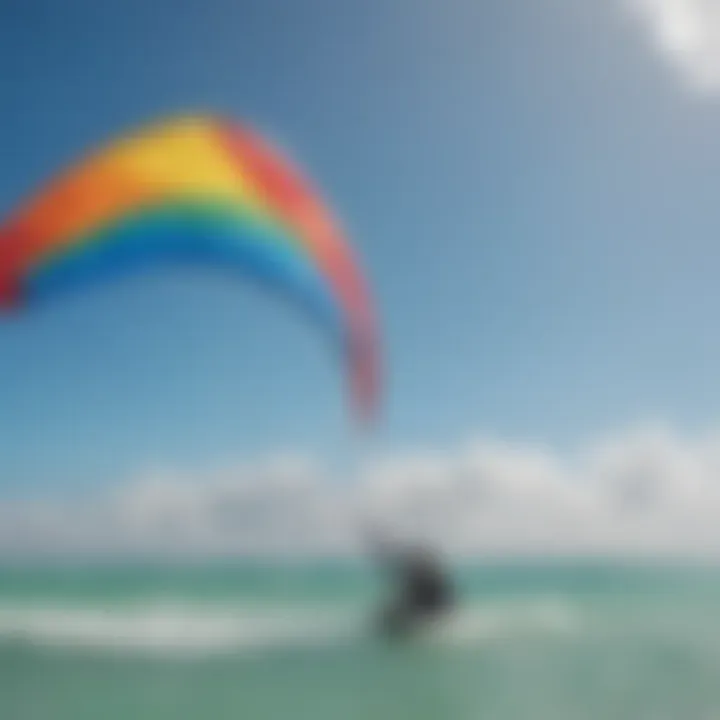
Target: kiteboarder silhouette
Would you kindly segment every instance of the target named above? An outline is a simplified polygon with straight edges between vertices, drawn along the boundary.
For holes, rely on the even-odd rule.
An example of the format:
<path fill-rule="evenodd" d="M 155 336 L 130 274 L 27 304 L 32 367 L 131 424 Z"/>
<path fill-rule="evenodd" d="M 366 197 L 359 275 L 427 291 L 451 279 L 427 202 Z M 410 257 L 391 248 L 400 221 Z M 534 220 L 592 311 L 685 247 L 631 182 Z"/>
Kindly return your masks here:
<path fill-rule="evenodd" d="M 379 631 L 385 635 L 395 637 L 414 634 L 447 615 L 456 603 L 455 591 L 448 572 L 444 568 L 439 555 L 428 547 L 418 545 L 408 546 L 382 539 L 375 532 L 370 535 L 372 556 L 390 577 L 391 597 L 382 607 L 376 621 Z"/>

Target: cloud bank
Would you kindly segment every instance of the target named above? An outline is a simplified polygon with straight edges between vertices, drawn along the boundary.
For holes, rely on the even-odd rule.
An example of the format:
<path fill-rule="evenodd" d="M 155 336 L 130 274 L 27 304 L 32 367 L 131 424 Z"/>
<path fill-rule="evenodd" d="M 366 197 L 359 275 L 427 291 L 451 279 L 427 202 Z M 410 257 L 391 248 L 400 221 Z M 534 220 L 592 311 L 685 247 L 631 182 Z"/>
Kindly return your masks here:
<path fill-rule="evenodd" d="M 569 454 L 551 448 L 481 439 L 441 452 L 409 452 L 371 461 L 353 477 L 338 478 L 319 462 L 300 457 L 283 457 L 195 477 L 179 473 L 148 473 L 105 495 L 68 501 L 52 499 L 0 502 L 0 554 L 9 557 L 33 555 L 122 555 L 198 557 L 233 555 L 348 555 L 362 550 L 362 530 L 368 520 L 397 536 L 437 543 L 444 551 L 463 555 L 512 556 L 692 557 L 714 559 L 720 557 L 720 434 L 714 432 L 693 440 L 658 426 L 620 434 Z"/>
<path fill-rule="evenodd" d="M 716 0 L 624 0 L 634 14 L 646 25 L 658 47 L 693 86 L 704 91 L 716 91 L 720 89 L 720 3 Z"/>

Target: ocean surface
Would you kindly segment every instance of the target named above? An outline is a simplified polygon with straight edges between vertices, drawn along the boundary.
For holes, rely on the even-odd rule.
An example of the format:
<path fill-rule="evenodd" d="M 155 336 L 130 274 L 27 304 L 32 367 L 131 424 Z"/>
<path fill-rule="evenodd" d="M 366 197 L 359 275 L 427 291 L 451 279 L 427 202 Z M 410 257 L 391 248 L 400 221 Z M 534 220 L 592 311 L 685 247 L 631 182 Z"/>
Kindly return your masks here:
<path fill-rule="evenodd" d="M 0 569 L 0 720 L 259 720 L 264 719 L 361 720 L 506 720 L 720 720 L 720 570 L 615 567 L 601 564 L 498 565 L 456 569 L 463 602 L 454 617 L 427 637 L 405 643 L 389 643 L 372 635 L 370 618 L 381 589 L 367 568 L 336 565 L 263 565 L 246 563 L 190 567 L 17 567 Z"/>

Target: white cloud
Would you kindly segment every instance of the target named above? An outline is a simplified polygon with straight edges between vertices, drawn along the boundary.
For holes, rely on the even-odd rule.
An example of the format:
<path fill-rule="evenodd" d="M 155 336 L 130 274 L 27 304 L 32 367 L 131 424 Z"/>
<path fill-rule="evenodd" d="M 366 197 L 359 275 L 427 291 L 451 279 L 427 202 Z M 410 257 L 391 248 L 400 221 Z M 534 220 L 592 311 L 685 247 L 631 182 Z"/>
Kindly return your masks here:
<path fill-rule="evenodd" d="M 646 24 L 658 46 L 693 85 L 702 90 L 713 91 L 720 89 L 720 2 L 716 0 L 624 0 L 639 19 Z"/>
<path fill-rule="evenodd" d="M 691 556 L 720 558 L 720 434 L 689 440 L 663 427 L 649 427 L 596 442 L 572 455 L 544 447 L 482 440 L 444 452 L 411 452 L 374 461 L 351 478 L 338 479 L 320 464 L 301 458 L 282 458 L 199 477 L 167 472 L 148 473 L 110 494 L 68 502 L 51 499 L 0 503 L 0 554 L 9 555 L 44 553 L 153 554 L 185 556 L 227 554 L 346 554 L 362 549 L 362 524 L 368 517 L 398 535 L 428 540 L 450 552 L 507 555 Z"/>

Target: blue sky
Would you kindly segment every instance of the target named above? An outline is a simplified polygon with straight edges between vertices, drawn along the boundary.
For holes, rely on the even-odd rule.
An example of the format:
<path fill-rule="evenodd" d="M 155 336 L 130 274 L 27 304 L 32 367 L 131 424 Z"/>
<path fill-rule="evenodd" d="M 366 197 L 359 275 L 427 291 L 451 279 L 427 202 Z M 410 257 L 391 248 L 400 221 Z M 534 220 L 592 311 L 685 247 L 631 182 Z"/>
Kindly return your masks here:
<path fill-rule="evenodd" d="M 385 413 L 373 446 L 439 446 L 476 433 L 566 445 L 652 417 L 690 428 L 714 425 L 720 400 L 719 245 L 720 113 L 711 93 L 701 93 L 657 50 L 650 23 L 632 17 L 622 3 L 549 0 L 268 0 L 257 2 L 218 0 L 78 0 L 0 1 L 0 158 L 0 211 L 7 212 L 41 181 L 92 145 L 153 117 L 187 109 L 219 110 L 255 122 L 288 145 L 326 191 L 352 234 L 377 298 L 387 351 L 388 392 Z M 209 467 L 286 448 L 307 448 L 330 456 L 355 445 L 343 402 L 341 374 L 323 341 L 286 307 L 250 286 L 222 286 L 211 278 L 168 275 L 135 279 L 0 322 L 0 489 L 6 493 L 111 483 L 147 466 Z"/>

